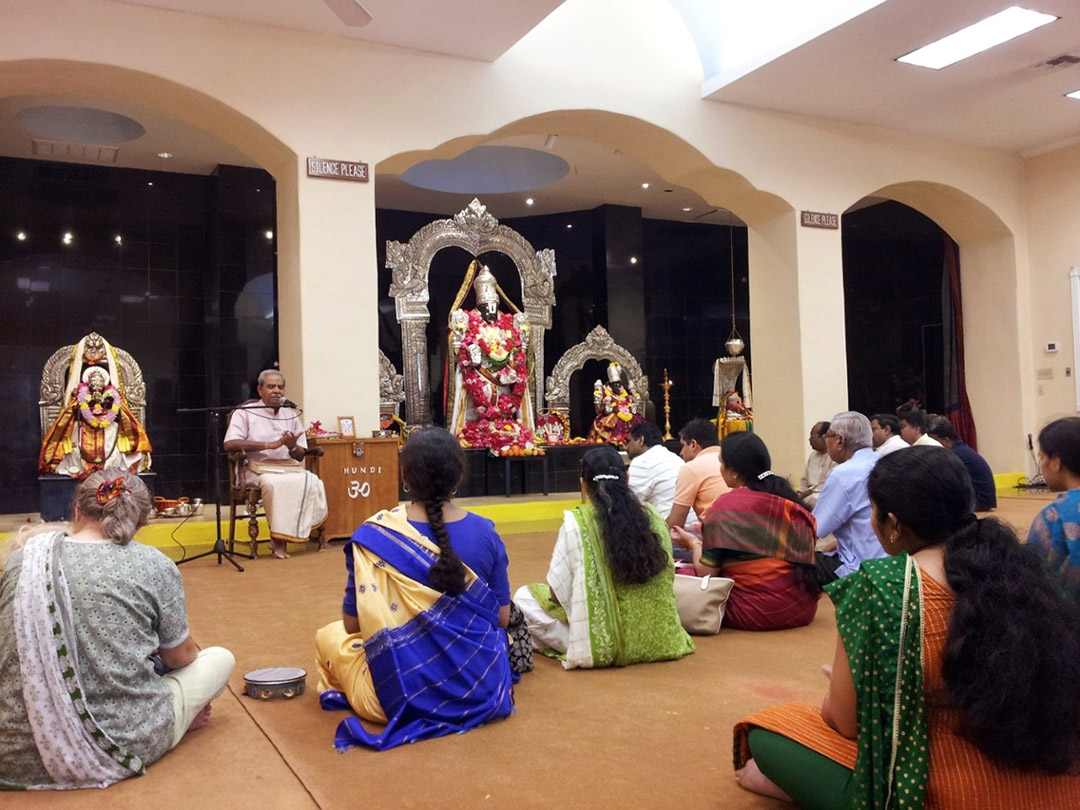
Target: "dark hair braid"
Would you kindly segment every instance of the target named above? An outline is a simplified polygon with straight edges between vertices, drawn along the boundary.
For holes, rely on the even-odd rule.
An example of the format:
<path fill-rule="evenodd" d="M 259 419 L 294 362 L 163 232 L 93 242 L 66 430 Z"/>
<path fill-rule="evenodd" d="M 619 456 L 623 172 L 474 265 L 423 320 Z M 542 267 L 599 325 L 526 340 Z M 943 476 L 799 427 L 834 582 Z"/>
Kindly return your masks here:
<path fill-rule="evenodd" d="M 879 459 L 868 481 L 869 495 L 880 515 L 891 513 L 927 546 L 943 542 L 946 581 L 956 594 L 944 652 L 943 675 L 950 701 L 961 713 L 959 731 L 988 757 L 1004 766 L 1062 775 L 1080 763 L 1080 629 L 1078 609 L 1030 547 L 1021 545 L 1012 529 L 994 518 L 977 519 L 973 514 L 974 494 L 967 470 L 955 455 L 937 448 L 915 446 Z"/>
<path fill-rule="evenodd" d="M 436 589 L 452 595 L 458 595 L 465 590 L 465 569 L 462 561 L 450 544 L 450 538 L 443 519 L 442 509 L 447 500 L 439 496 L 424 501 L 429 523 L 440 547 L 440 554 L 429 574 L 429 584 Z"/>
<path fill-rule="evenodd" d="M 805 503 L 786 478 L 773 473 L 760 479 L 761 474 L 767 471 L 771 472 L 771 457 L 763 440 L 755 434 L 748 432 L 735 432 L 725 437 L 720 443 L 721 460 L 724 466 L 731 469 L 742 478 L 747 489 L 775 495 L 807 508 Z M 822 591 L 821 577 L 815 565 L 792 563 L 792 571 L 797 584 L 810 594 L 817 595 Z"/>
<path fill-rule="evenodd" d="M 430 427 L 411 432 L 401 452 L 400 461 L 402 477 L 415 501 L 423 503 L 428 517 L 429 524 L 439 546 L 440 553 L 429 574 L 429 586 L 451 595 L 460 595 L 465 589 L 465 566 L 451 545 L 449 533 L 443 519 L 443 506 L 448 503 L 464 473 L 464 456 L 459 443 L 443 428 Z"/>
<path fill-rule="evenodd" d="M 625 584 L 643 584 L 649 582 L 668 566 L 668 557 L 662 544 L 651 528 L 646 511 L 628 487 L 622 460 L 617 451 L 605 445 L 585 452 L 582 461 L 582 474 L 587 490 L 596 510 L 608 562 L 614 582 Z"/>

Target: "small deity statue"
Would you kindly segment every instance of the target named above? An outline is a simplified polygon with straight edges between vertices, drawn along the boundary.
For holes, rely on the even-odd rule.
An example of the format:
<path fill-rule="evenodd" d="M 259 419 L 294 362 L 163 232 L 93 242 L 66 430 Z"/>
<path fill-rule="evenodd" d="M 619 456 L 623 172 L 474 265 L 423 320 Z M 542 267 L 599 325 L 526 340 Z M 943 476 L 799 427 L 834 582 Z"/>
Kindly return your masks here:
<path fill-rule="evenodd" d="M 536 449 L 533 433 L 535 426 L 529 393 L 528 341 L 531 335 L 525 313 L 499 312 L 500 295 L 495 277 L 484 265 L 476 275 L 473 285 L 477 306 L 474 310 L 455 309 L 450 316 L 451 349 L 455 362 L 455 389 L 450 429 L 466 447 L 486 447 L 495 455 L 532 454 Z M 478 262 L 469 268 L 472 274 Z"/>
<path fill-rule="evenodd" d="M 753 411 L 745 405 L 738 391 L 732 390 L 725 395 L 724 403 L 719 414 L 718 425 L 721 438 L 731 433 L 738 432 L 753 431 Z"/>
<path fill-rule="evenodd" d="M 44 474 L 59 474 L 81 479 L 95 471 L 109 467 L 122 467 L 135 474 L 150 468 L 151 445 L 145 430 L 129 407 L 124 394 L 114 351 L 111 345 L 100 335 L 92 332 L 77 345 L 69 368 L 64 406 L 44 437 L 39 457 L 39 471 Z"/>
<path fill-rule="evenodd" d="M 610 443 L 619 447 L 624 447 L 633 427 L 645 421 L 644 417 L 637 412 L 637 393 L 631 381 L 629 390 L 622 384 L 622 369 L 618 362 L 610 362 L 607 371 L 607 385 L 598 379 L 594 385 L 594 405 L 596 413 L 589 435 L 589 441 Z"/>

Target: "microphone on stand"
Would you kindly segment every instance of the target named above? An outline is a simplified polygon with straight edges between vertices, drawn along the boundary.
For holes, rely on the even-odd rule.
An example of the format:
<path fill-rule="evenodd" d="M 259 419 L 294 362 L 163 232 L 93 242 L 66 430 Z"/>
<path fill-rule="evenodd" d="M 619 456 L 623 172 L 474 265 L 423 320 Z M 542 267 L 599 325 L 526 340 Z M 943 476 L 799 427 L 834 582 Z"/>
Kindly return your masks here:
<path fill-rule="evenodd" d="M 288 408 L 297 409 L 298 407 L 295 402 L 288 399 L 285 399 L 282 404 L 283 406 Z"/>

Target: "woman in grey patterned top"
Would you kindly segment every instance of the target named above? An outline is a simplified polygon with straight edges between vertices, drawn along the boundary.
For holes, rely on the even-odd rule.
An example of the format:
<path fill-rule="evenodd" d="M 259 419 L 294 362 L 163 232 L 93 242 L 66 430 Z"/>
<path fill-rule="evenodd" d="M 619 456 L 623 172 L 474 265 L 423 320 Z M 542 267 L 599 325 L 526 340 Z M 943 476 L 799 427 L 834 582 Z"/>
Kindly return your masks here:
<path fill-rule="evenodd" d="M 208 722 L 210 700 L 222 692 L 235 664 L 231 653 L 221 648 L 199 649 L 189 634 L 182 581 L 174 564 L 159 551 L 131 540 L 150 517 L 150 495 L 137 476 L 112 468 L 92 474 L 78 486 L 74 504 L 74 525 L 68 532 L 49 530 L 31 536 L 10 556 L 0 581 L 0 789 L 61 789 L 105 786 L 139 773 L 177 744 L 185 732 Z M 169 671 L 163 677 L 153 669 L 155 652 Z"/>

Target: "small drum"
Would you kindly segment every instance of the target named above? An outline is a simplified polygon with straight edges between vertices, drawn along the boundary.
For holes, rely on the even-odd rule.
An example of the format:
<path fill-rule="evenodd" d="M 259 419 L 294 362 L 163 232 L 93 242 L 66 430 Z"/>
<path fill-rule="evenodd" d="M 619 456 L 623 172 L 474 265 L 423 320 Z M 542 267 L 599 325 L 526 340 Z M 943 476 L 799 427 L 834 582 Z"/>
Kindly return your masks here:
<path fill-rule="evenodd" d="M 245 695 L 263 700 L 282 699 L 288 699 L 303 694 L 305 688 L 306 670 L 296 667 L 275 667 L 251 671 L 245 674 Z"/>

